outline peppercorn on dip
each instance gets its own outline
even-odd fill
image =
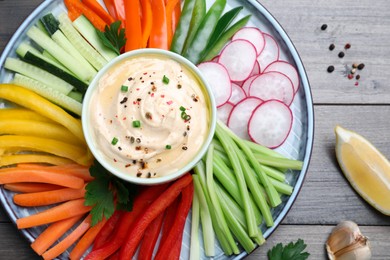
[[[92,97],[90,104],[92,131],[95,136],[96,145],[109,160],[113,166],[128,174],[141,178],[152,178],[171,174],[183,167],[193,159],[207,138],[210,118],[209,104],[205,97],[205,90],[196,77],[186,68],[177,62],[163,56],[155,55],[146,55],[123,60],[110,69],[100,78],[98,88]]]

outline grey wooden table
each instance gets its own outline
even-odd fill
[[[373,259],[390,259],[390,217],[380,214],[357,195],[343,176],[336,161],[334,152],[335,140],[333,129],[338,124],[358,132],[371,141],[388,159],[390,156],[390,1],[384,0],[316,0],[264,0],[260,1],[275,17],[285,29],[298,51],[308,74],[313,96],[315,115],[315,130],[314,147],[309,170],[302,189],[296,201],[285,219],[264,245],[251,254],[247,259],[266,259],[266,251],[279,242],[285,243],[302,238],[308,245],[307,250],[311,255],[310,259],[326,259],[324,244],[332,228],[342,220],[352,220],[359,224],[362,230],[371,240]],[[0,52],[20,24],[42,0],[0,0]],[[10,221],[4,210],[0,206],[0,259],[37,259],[27,242]],[[348,68],[355,63],[365,63],[365,68],[360,72],[361,78],[357,80],[347,78]],[[340,58],[336,55],[341,51],[348,42],[352,47],[345,51],[345,58]],[[334,73],[327,73],[328,65],[334,65],[335,69]],[[336,49],[331,52],[328,48],[331,43],[335,43]],[[329,25],[324,32],[320,28],[322,24]]]

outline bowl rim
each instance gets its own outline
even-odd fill
[[[123,54],[122,54],[110,61],[101,69],[100,69],[91,82],[84,96],[82,108],[81,120],[83,132],[86,140],[87,145],[94,157],[104,168],[117,177],[128,182],[141,185],[155,185],[173,181],[179,178],[192,169],[202,158],[207,151],[210,144],[214,136],[217,119],[217,113],[215,100],[212,89],[210,85],[197,67],[187,59],[176,53],[166,50],[151,48],[132,50]],[[204,89],[206,98],[208,98],[210,106],[209,111],[210,116],[209,125],[207,136],[199,150],[189,163],[184,166],[173,173],[164,176],[151,178],[141,178],[127,174],[112,165],[97,151],[99,148],[95,146],[94,139],[91,133],[93,129],[89,122],[90,102],[101,78],[111,68],[124,60],[134,58],[143,55],[154,55],[166,57],[175,61],[186,67],[196,78],[200,82]]]

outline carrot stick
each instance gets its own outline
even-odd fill
[[[72,232],[61,241],[50,249],[41,255],[45,259],[53,259],[55,258],[64,252],[75,242],[90,228],[92,215],[90,213]]]
[[[81,215],[90,211],[92,207],[84,205],[85,199],[78,199],[76,200],[68,201],[38,213],[21,218],[17,219],[16,222],[18,229],[23,229],[50,223],[76,216]]]
[[[89,168],[84,166],[72,163],[72,164],[57,166],[47,166],[36,164],[19,164],[16,166],[20,169],[27,169],[42,170],[48,172],[55,173],[59,173],[76,177],[83,179],[86,183],[94,179],[90,174],[89,172]]]
[[[105,27],[106,25],[107,27],[107,23],[93,11],[84,4],[78,0],[64,0],[64,3],[68,9],[69,11],[73,8],[77,11],[82,13],[94,26],[96,28],[101,31],[104,31]]]
[[[145,231],[145,234],[141,243],[139,251],[138,258],[140,260],[147,260],[152,259],[154,249],[159,236],[162,225],[164,218],[164,212],[163,212],[156,218],[155,218]]]
[[[165,3],[164,0],[153,0],[152,2],[151,0],[151,4],[153,15],[153,23],[151,32],[149,40],[149,47],[152,48],[158,48],[168,50],[168,37],[166,15]]]
[[[63,188],[62,186],[50,184],[42,183],[12,183],[10,184],[6,184],[5,183],[4,188],[8,190],[20,193],[31,193],[49,191],[55,190]]]
[[[172,31],[173,33],[172,38],[176,30],[176,28],[179,22],[181,14],[181,1],[179,1],[176,6],[173,13],[172,22]]]
[[[32,193],[18,194],[14,195],[13,200],[16,205],[28,207],[33,207],[49,205],[62,202],[68,201],[70,200],[83,198],[85,194],[85,189],[84,187],[80,189],[65,188],[56,190]]]
[[[173,202],[179,195],[184,188],[192,183],[192,175],[188,174],[177,180],[156,199],[146,210],[143,214],[138,220],[136,225],[129,232],[126,240],[122,246],[120,255],[122,259],[134,257],[133,256],[146,229],[151,222]]]
[[[83,3],[90,9],[94,12],[101,18],[109,25],[110,25],[116,20],[95,0],[82,0]]]
[[[114,20],[118,20],[118,18],[113,0],[103,0],[103,1],[108,12],[114,19]]]
[[[126,17],[125,24],[125,30],[127,41],[126,39],[125,52],[127,52],[136,49],[142,48],[142,31],[141,27],[140,8],[140,4],[139,0],[129,0],[124,2],[125,12]]]
[[[142,17],[141,17],[142,37],[142,48],[146,48],[150,35],[152,29],[153,21],[153,17],[150,0],[141,0]]]
[[[113,0],[113,3],[115,7],[117,16],[117,20],[119,20],[121,21],[123,26],[125,25],[126,15],[125,6],[124,6],[126,1],[127,2],[130,0]]]
[[[173,20],[174,10],[179,0],[169,0],[166,5],[165,7],[166,11],[166,18],[167,36],[168,46],[170,46],[173,37],[172,22],[173,24],[172,18]]]
[[[73,22],[74,21],[79,17],[83,14],[82,13],[80,9],[78,9],[74,6],[69,6],[68,9],[68,15],[69,19]]]
[[[86,251],[92,244],[94,241],[96,237],[107,221],[105,218],[104,219],[94,226],[89,228],[88,230],[77,243],[70,253],[69,256],[70,259],[81,259],[82,256]]]
[[[19,169],[15,167],[11,168],[6,168],[0,169],[0,184],[4,184],[26,182],[35,182],[52,184],[59,185],[70,188],[79,189],[84,186],[84,181],[80,178],[68,175],[57,173],[52,173],[42,170],[37,170]]]
[[[35,240],[31,245],[32,249],[39,255],[41,255],[73,226],[73,225],[81,219],[82,215],[78,215],[73,217],[58,221],[49,225]]]
[[[23,163],[47,163],[56,165],[67,164],[72,163],[73,161],[69,159],[53,155],[37,154],[12,154],[10,155],[2,155],[0,158],[0,167]]]
[[[112,235],[121,217],[124,213],[123,211],[117,210],[116,210],[113,215],[109,218],[104,226],[100,231],[95,240],[93,244],[93,250],[97,249],[104,245]]]

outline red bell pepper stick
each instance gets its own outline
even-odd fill
[[[109,218],[103,227],[100,231],[95,239],[93,246],[93,250],[97,249],[104,245],[113,234],[115,228],[118,224],[121,217],[124,213],[123,211],[117,210],[116,210],[113,215]]]
[[[125,48],[125,52],[141,48],[142,46],[142,32],[141,25],[140,8],[140,4],[139,0],[128,0],[124,2],[125,12],[125,18],[126,16],[125,25],[125,33],[127,38]]]
[[[176,6],[173,13],[172,24],[172,28],[173,34],[175,33],[177,25],[178,25],[180,19],[181,13],[181,1],[179,1]]]
[[[98,259],[104,259],[115,253],[122,245],[125,241],[128,234],[129,229],[133,224],[136,220],[144,211],[162,192],[166,190],[167,184],[162,185],[150,186],[144,189],[138,194],[134,200],[133,206],[133,210],[130,212],[125,212],[121,217],[119,221],[119,225],[115,233],[113,238],[99,248],[93,250],[86,256],[85,260]]]
[[[144,234],[146,229],[152,221],[168,207],[179,195],[183,189],[192,183],[192,176],[188,173],[176,181],[166,190],[148,207],[144,213],[138,220],[135,226],[130,231],[128,235],[126,240],[121,249],[120,255],[120,259],[127,259],[132,258]]]
[[[159,247],[159,249],[156,255],[155,260],[171,259],[179,259],[180,255],[181,243],[186,219],[192,204],[194,189],[192,183],[184,188],[182,192],[182,196],[177,210],[177,214],[176,219],[167,237]],[[180,241],[179,245],[176,241]],[[176,250],[173,250],[175,246],[176,246]]]
[[[138,256],[138,260],[147,260],[152,259],[154,249],[160,233],[164,218],[164,212],[163,212],[156,218],[155,218],[145,231],[145,233],[141,243]]]
[[[179,0],[169,0],[166,5],[165,7],[166,11],[166,22],[167,32],[168,46],[170,46],[173,36],[174,31],[172,30],[172,26],[173,20],[174,10]]]
[[[168,235],[176,219],[178,207],[179,206],[180,196],[166,209],[164,221],[162,228],[162,234],[160,242],[161,245]]]
[[[152,10],[153,14],[153,23],[151,32],[149,40],[149,47],[152,48],[158,48],[168,50],[168,35],[166,17],[166,13],[165,4],[164,0],[152,0],[151,3]]]

